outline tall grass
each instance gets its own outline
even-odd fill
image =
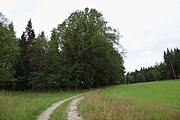
[[[130,117],[128,116],[128,112],[127,110],[123,104],[120,104],[120,101],[118,101],[112,98],[104,96],[102,96],[94,92],[91,93],[87,94],[86,94],[84,99],[81,102],[78,108],[82,116],[85,120],[112,120],[116,119],[116,120],[120,119],[122,120],[126,117]],[[120,113],[122,114],[119,114]]]
[[[62,99],[75,95],[80,94],[77,92],[37,92],[12,92],[0,91],[0,120],[36,120],[38,117],[44,110],[55,102]]]
[[[86,94],[84,99],[81,102],[78,108],[80,112],[85,120],[179,120],[180,118],[180,105],[178,101],[180,101],[180,81],[174,81],[166,82],[168,81],[163,81],[161,82],[155,82],[145,83],[130,85],[122,85],[118,86],[110,87],[93,92]],[[167,99],[168,100],[163,100],[163,99]]]

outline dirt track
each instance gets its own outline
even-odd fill
[[[78,96],[74,96],[63,100],[59,100],[61,101],[55,103],[41,114],[38,118],[38,120],[47,120],[51,117],[50,116],[55,109],[65,102],[69,100],[75,99],[76,98],[82,95],[76,95]]]
[[[68,120],[83,120],[79,114],[77,110],[77,106],[79,103],[83,98],[84,97],[77,97],[79,98],[75,98],[74,101],[73,99],[69,106],[67,113],[68,113]]]

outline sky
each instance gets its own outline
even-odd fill
[[[159,63],[163,61],[163,52],[168,48],[180,48],[180,0],[0,0],[0,11],[9,19],[13,21],[17,37],[20,37],[22,33],[25,29],[28,20],[31,18],[36,35],[43,31],[50,38],[51,30],[61,23],[72,13],[77,10],[83,10],[87,7],[96,9],[103,14],[103,16],[108,23],[108,25],[119,30],[120,34],[123,36],[120,40],[120,44],[127,50],[126,56],[124,59],[124,65],[127,71],[133,71],[136,69],[138,70],[142,67],[147,67],[152,66]]]

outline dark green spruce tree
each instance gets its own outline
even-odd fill
[[[17,84],[16,82],[17,86],[16,89],[20,89],[22,90],[31,88],[29,79],[32,68],[30,61],[31,58],[33,54],[32,49],[33,42],[35,39],[35,33],[32,27],[32,24],[31,19],[29,20],[24,32],[23,33],[21,37],[18,41],[20,49],[20,54],[18,58],[17,59],[18,63],[17,61],[16,70],[16,76],[18,79]]]
[[[173,49],[175,50],[171,49],[172,50],[167,49],[167,51],[164,51],[164,59],[167,75],[167,79],[177,79],[180,75],[180,49],[176,48]]]
[[[29,83],[31,87],[31,89],[43,89],[47,87],[48,85],[45,80],[46,74],[46,69],[48,69],[46,60],[48,45],[47,40],[45,36],[44,32],[41,32],[34,41],[33,41],[31,46],[29,46],[29,49],[32,51],[29,53],[32,53],[30,57],[29,56],[30,66],[30,71],[31,71],[28,78],[29,79]]]

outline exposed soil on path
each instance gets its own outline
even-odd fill
[[[77,106],[79,103],[83,98],[83,96],[81,97],[76,98],[73,100],[72,101],[70,104],[67,112],[68,116],[68,120],[83,120],[79,114],[77,110]]]
[[[69,100],[71,100],[80,96],[82,95],[76,95],[78,96],[69,97],[71,98],[64,99],[60,101],[55,103],[46,110],[39,116],[38,120],[47,120],[51,117],[50,116],[55,109],[65,102]],[[74,119],[73,118],[73,120],[74,120]],[[79,119],[78,118],[78,120],[79,120]]]

